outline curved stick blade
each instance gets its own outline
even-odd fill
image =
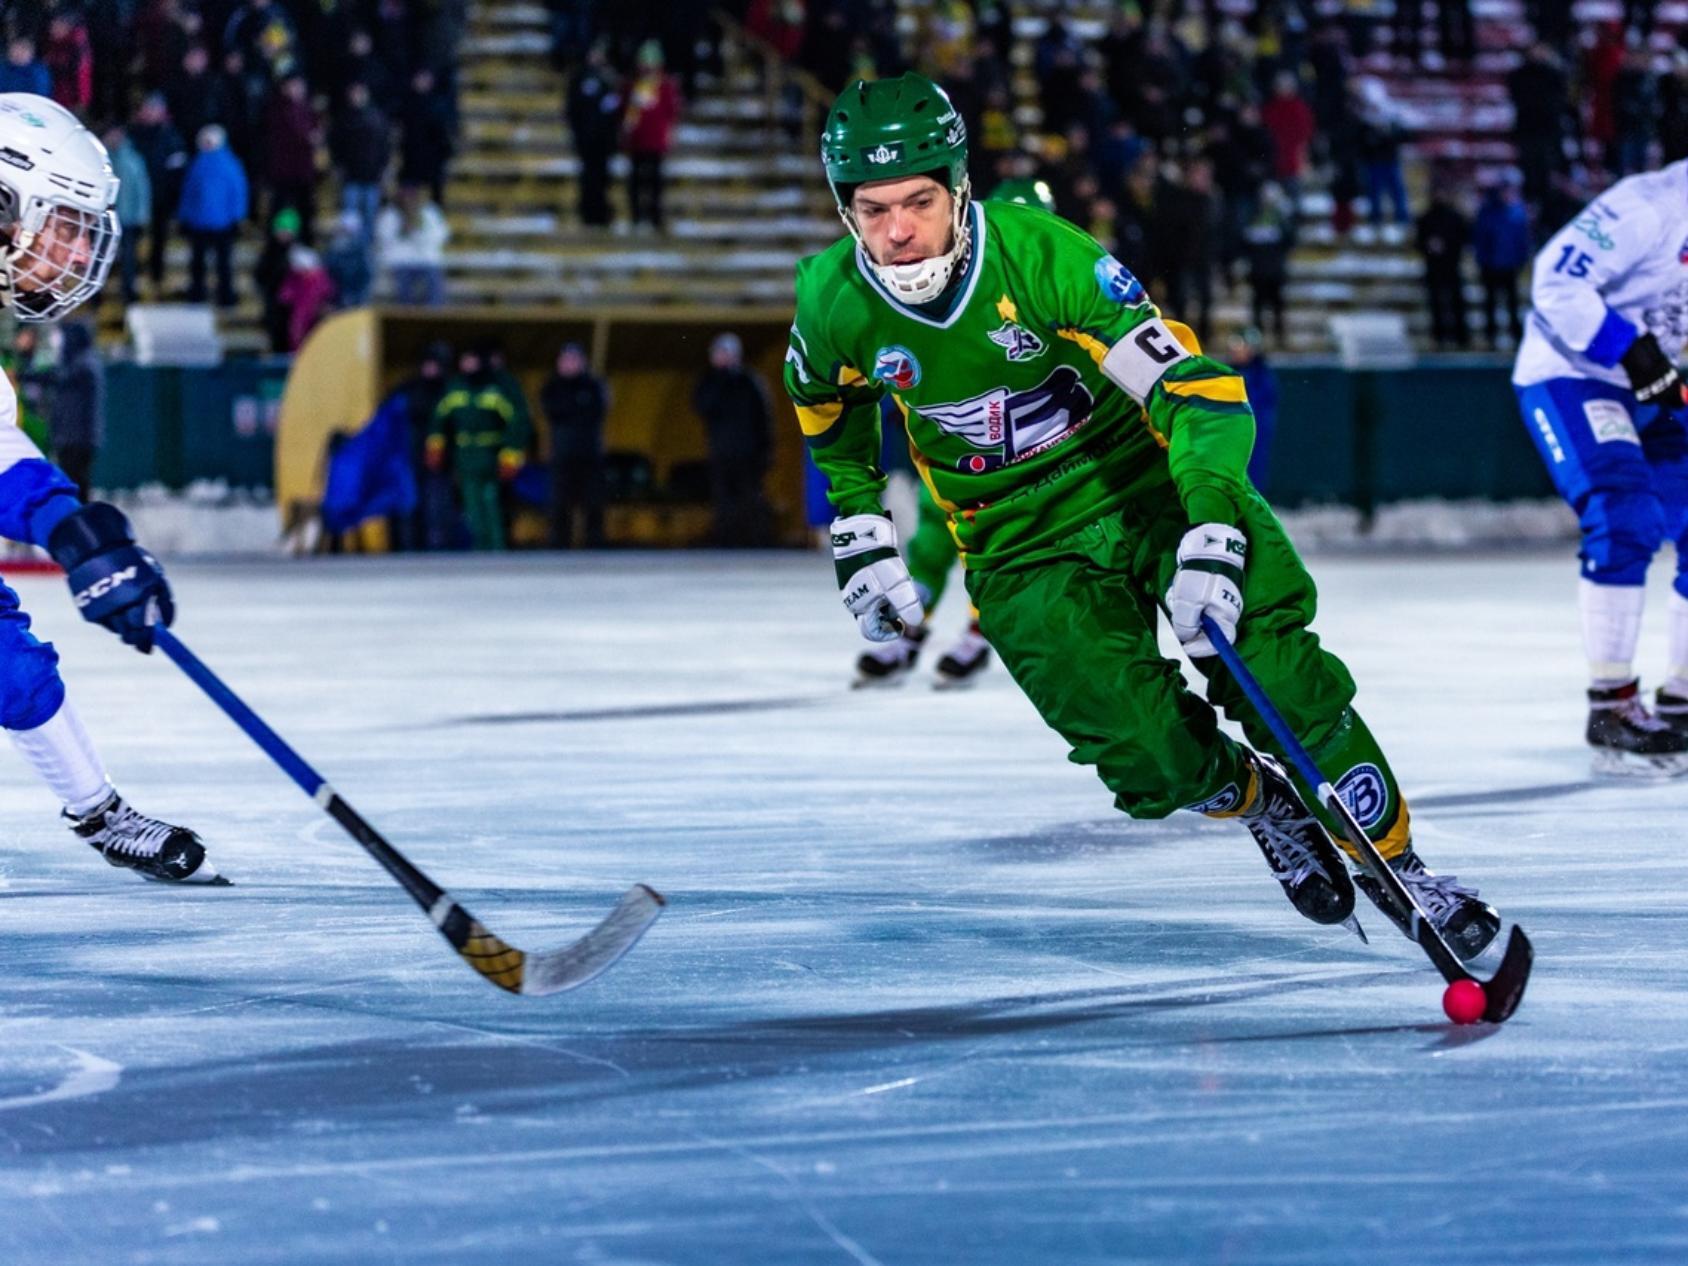
[[[625,893],[616,906],[599,925],[570,945],[550,952],[526,955],[519,992],[529,996],[542,996],[575,988],[595,978],[630,950],[658,917],[666,903],[661,895],[644,884],[636,884]]]
[[[1487,1001],[1483,1017],[1486,1022],[1502,1023],[1515,1012],[1522,999],[1533,963],[1533,946],[1521,928],[1514,925],[1500,966],[1489,981],[1481,982]]]

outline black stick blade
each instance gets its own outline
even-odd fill
[[[660,894],[643,884],[634,884],[598,926],[573,943],[558,950],[525,956],[519,990],[525,996],[542,996],[575,988],[590,981],[613,964],[634,946],[660,914],[666,902]]]
[[[1482,986],[1487,1000],[1483,1020],[1492,1023],[1500,1023],[1510,1018],[1521,1002],[1533,964],[1533,946],[1521,928],[1514,924],[1501,964],[1491,979]]]

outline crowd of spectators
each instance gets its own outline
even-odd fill
[[[249,281],[236,275],[234,246],[243,237],[265,242],[250,283],[262,302],[273,350],[292,351],[321,314],[368,299],[378,276],[389,276],[416,302],[442,299],[443,185],[457,135],[456,53],[466,19],[465,0],[39,0],[10,8],[0,27],[7,53],[0,67],[0,91],[27,91],[53,97],[103,136],[123,185],[117,212],[125,234],[113,292],[126,304],[145,298],[236,304]],[[178,238],[189,245],[189,285],[178,294],[165,293],[169,247]],[[325,201],[341,208],[330,233],[319,229],[316,211]]]

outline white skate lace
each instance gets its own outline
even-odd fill
[[[1457,876],[1433,874],[1421,868],[1396,872],[1405,887],[1409,888],[1423,910],[1439,924],[1444,916],[1454,910],[1465,898],[1476,898],[1476,891],[1457,884]]]
[[[100,836],[101,853],[116,853],[130,857],[153,858],[159,855],[163,845],[175,829],[169,824],[147,818],[132,809],[123,801],[107,815]]]
[[[1257,832],[1264,834],[1271,851],[1278,877],[1292,886],[1298,886],[1302,881],[1315,874],[1328,879],[1329,875],[1304,840],[1290,831],[1295,828],[1307,829],[1315,826],[1315,820],[1310,816],[1283,819],[1263,814],[1248,821]]]
[[[1647,732],[1657,732],[1672,729],[1670,724],[1649,712],[1639,697],[1633,696],[1615,703],[1614,709],[1622,719],[1637,729]]]

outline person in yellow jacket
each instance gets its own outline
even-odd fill
[[[437,405],[424,452],[429,469],[450,472],[456,486],[475,550],[503,550],[506,542],[502,501],[502,484],[511,480],[524,464],[531,439],[530,413],[482,349],[467,349],[459,356],[458,371]]]

